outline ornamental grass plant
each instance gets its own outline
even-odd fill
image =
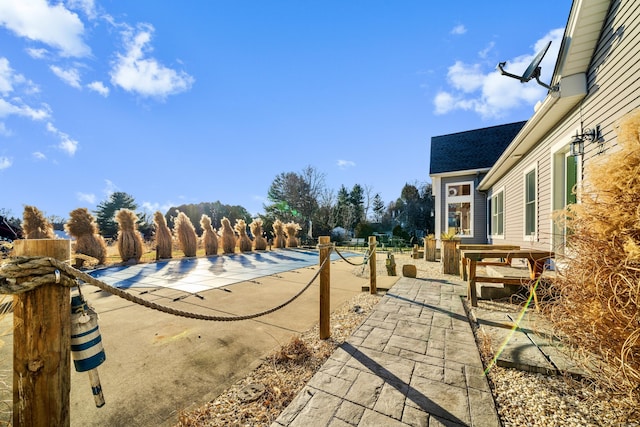
[[[236,241],[236,237],[233,229],[228,218],[223,217],[221,221],[222,230],[221,235],[223,251],[224,255],[225,254],[235,253]]]
[[[590,369],[596,379],[613,390],[626,393],[636,399],[640,398],[640,111],[622,118],[618,133],[619,150],[601,158],[591,158],[586,166],[585,180],[577,192],[580,202],[572,205],[561,214],[566,217],[567,237],[567,249],[559,280],[549,291],[550,302],[547,308],[553,322],[574,346],[585,354],[585,368]],[[597,356],[598,363],[589,363],[591,354]]]
[[[274,248],[284,248],[286,245],[286,238],[284,230],[284,224],[278,219],[276,219],[273,224],[273,229],[275,238],[274,239]]]
[[[267,240],[263,236],[263,222],[260,218],[256,218],[251,222],[250,227],[251,232],[254,237],[254,250],[267,250]]]
[[[126,209],[121,209],[116,212],[115,217],[119,227],[118,236],[118,251],[122,262],[131,263],[139,263],[143,253],[143,241],[137,227],[137,223],[138,219],[136,214],[132,210]]]
[[[302,229],[300,225],[294,222],[289,222],[284,225],[285,233],[287,237],[286,242],[286,247],[291,248],[295,248],[299,246],[299,243],[297,237],[297,233]]]
[[[218,236],[215,230],[212,226],[212,222],[209,216],[205,214],[203,214],[200,221],[200,224],[203,230],[202,239],[205,252],[205,256],[217,255],[219,246],[218,241]]]
[[[159,210],[154,213],[154,219],[156,247],[156,259],[167,259],[172,258],[173,238],[164,216]]]
[[[23,213],[23,221],[22,226],[25,239],[55,239],[56,237],[51,223],[45,218],[43,213],[39,209],[34,206],[25,206]]]
[[[240,252],[248,252],[252,250],[252,243],[251,239],[247,236],[247,227],[246,222],[242,219],[237,219],[234,227],[238,235],[238,245]]]
[[[197,252],[198,238],[194,227],[188,216],[183,212],[179,212],[174,222],[174,231],[176,239],[185,257],[195,257]]]
[[[73,246],[75,253],[89,256],[96,259],[98,264],[105,264],[107,250],[105,240],[99,233],[97,224],[92,214],[85,208],[78,208],[70,212],[70,217],[64,226],[66,232],[76,240]],[[85,260],[78,257],[75,263],[76,268],[80,268],[84,265]]]

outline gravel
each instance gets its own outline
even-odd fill
[[[379,300],[380,296],[361,293],[331,314],[331,339],[324,341],[319,339],[317,326],[298,337],[270,356],[246,378],[236,383],[216,399],[193,411],[185,411],[180,414],[178,426],[269,426],[305,385],[338,345],[344,342],[368,315]],[[501,422],[504,427],[541,426],[621,426],[636,427],[640,425],[639,403],[628,397],[613,395],[587,379],[579,380],[570,377],[546,375],[526,372],[495,366],[487,374]],[[408,253],[396,253],[394,257],[399,275],[404,264],[416,265],[418,278],[431,279],[451,279],[453,276],[441,274],[439,263],[412,259]],[[483,329],[474,327],[479,350],[485,364],[493,357]],[[509,301],[489,302],[487,307],[517,310],[518,306],[510,307]],[[377,267],[378,274],[386,274],[385,257],[378,254]],[[352,272],[356,277],[368,277],[368,268],[354,267]]]

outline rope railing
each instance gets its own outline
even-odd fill
[[[366,264],[371,256],[372,252],[376,250],[377,245],[377,241],[374,245],[373,249],[367,249],[367,250],[364,255],[363,261],[359,263],[355,263],[350,261],[342,255],[335,245],[333,248],[338,255],[346,262],[351,265],[356,266],[361,266]]]
[[[154,310],[181,317],[209,321],[234,321],[249,320],[270,314],[287,306],[299,297],[308,289],[318,276],[326,263],[330,258],[326,258],[309,282],[298,292],[286,301],[270,309],[253,314],[236,316],[214,316],[190,312],[176,309],[149,301],[109,285],[83,272],[78,270],[63,262],[50,257],[17,257],[0,266],[0,294],[11,294],[15,295],[30,291],[44,284],[56,283],[68,287],[80,287],[80,281],[94,286],[113,295]]]

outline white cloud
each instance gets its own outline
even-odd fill
[[[69,85],[75,88],[81,89],[80,79],[80,75],[79,71],[75,68],[63,69],[55,65],[51,65],[50,68],[53,73],[62,80]]]
[[[478,54],[480,58],[485,59],[487,58],[489,54],[493,49],[495,45],[495,42],[490,42],[485,49],[481,50]]]
[[[12,159],[8,158],[9,157],[0,156],[0,170],[6,169],[12,166]]]
[[[114,192],[119,191],[119,189],[111,180],[105,179],[105,187],[103,190],[104,194],[108,197],[110,197]]]
[[[343,160],[341,159],[337,161],[337,164],[338,168],[342,169],[346,169],[350,167],[355,167],[356,165],[356,163],[352,161],[348,160]]]
[[[464,25],[460,24],[458,25],[456,25],[450,32],[451,34],[458,35],[466,34],[467,30]]]
[[[4,122],[0,122],[0,135],[5,136],[7,137],[12,135],[12,132],[8,129],[7,129],[5,124]]]
[[[94,0],[67,0],[67,4],[70,9],[79,10],[83,12],[88,18],[93,20],[97,17],[97,13],[95,4]]]
[[[112,84],[120,87],[129,92],[133,92],[146,97],[156,97],[161,98],[189,90],[194,82],[194,78],[185,72],[172,69],[160,64],[156,58],[146,56],[152,51],[150,43],[154,28],[148,24],[139,24],[135,30],[129,27],[122,31],[125,49],[125,54],[118,54],[110,74]]]
[[[62,2],[52,5],[45,0],[0,0],[0,24],[13,32],[18,36],[46,44],[59,50],[61,55],[67,57],[84,57],[91,53],[90,48],[83,42],[84,26],[77,14],[67,10]]]
[[[33,152],[32,155],[36,160],[46,160],[46,157],[44,153],[37,151],[35,152]]]
[[[48,122],[47,125],[47,130],[58,137],[61,140],[57,147],[58,148],[66,152],[69,156],[73,156],[77,150],[78,146],[78,142],[69,137],[69,135],[65,133],[58,130],[52,123]]]
[[[172,203],[171,202],[163,204],[161,204],[157,202],[148,202],[146,201],[142,203],[142,209],[147,212],[151,213],[155,213],[157,211],[163,212],[163,213],[168,211],[172,206],[176,206]]]
[[[98,93],[104,97],[108,96],[110,91],[108,87],[105,86],[102,82],[98,81],[94,81],[86,85],[89,89]]]
[[[448,88],[439,91],[434,98],[435,114],[445,114],[456,110],[473,111],[485,118],[498,118],[503,116],[510,110],[526,105],[533,105],[546,96],[547,90],[533,81],[522,85],[518,80],[506,77],[495,71],[494,64],[489,71],[486,63],[466,64],[458,61],[449,68],[447,75]],[[551,39],[552,45],[541,64],[542,72],[541,80],[548,82],[551,77],[557,57],[564,29],[555,29],[536,42],[533,51],[528,54],[519,56],[509,61],[504,68],[513,74],[520,75],[526,68],[537,53]]]
[[[6,95],[12,92],[16,89],[15,86],[22,86],[25,93],[30,94],[39,92],[39,88],[31,81],[27,79],[21,74],[15,72],[11,67],[8,59],[4,57],[0,57],[0,94]]]
[[[76,197],[79,201],[84,202],[91,204],[95,204],[96,199],[96,195],[92,193],[88,193],[76,192]]]
[[[18,105],[10,103],[3,99],[0,99],[0,117],[5,117],[11,115],[16,115],[28,117],[34,120],[42,120],[47,118],[50,116],[50,112],[48,106],[44,105],[43,108],[35,109],[29,106],[22,104],[23,105]],[[20,102],[20,99],[14,99],[15,102]]]
[[[49,52],[46,49],[42,48],[27,48],[26,51],[29,55],[30,56],[35,59],[42,59],[46,57]]]
[[[7,59],[1,56],[0,61],[0,93],[6,94],[13,91],[13,86],[14,74],[11,68]]]
[[[482,87],[485,77],[482,73],[482,68],[480,64],[467,65],[457,60],[454,65],[449,68],[447,76],[450,84],[456,89],[468,93],[473,92]]]

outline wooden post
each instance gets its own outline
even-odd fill
[[[435,262],[436,260],[436,239],[434,238],[426,238],[425,241],[424,257],[425,261]]]
[[[319,335],[320,339],[326,339],[330,337],[330,258],[330,236],[319,236],[319,247],[320,257],[319,261],[321,266],[326,261],[326,262],[320,273],[320,308],[319,331]]]
[[[13,426],[70,426],[70,289],[54,283],[43,285],[31,291],[14,296],[13,381]],[[14,241],[14,255],[19,256],[47,256],[63,261],[69,260],[71,253],[71,240],[33,239]]]
[[[442,272],[445,274],[459,274],[459,266],[457,252],[457,245],[459,242],[459,240],[442,240],[442,254],[441,258],[442,268]]]
[[[376,236],[369,236],[369,250],[370,254],[369,261],[369,270],[370,292],[372,294],[377,294],[377,285],[376,274],[377,276],[376,267]]]

